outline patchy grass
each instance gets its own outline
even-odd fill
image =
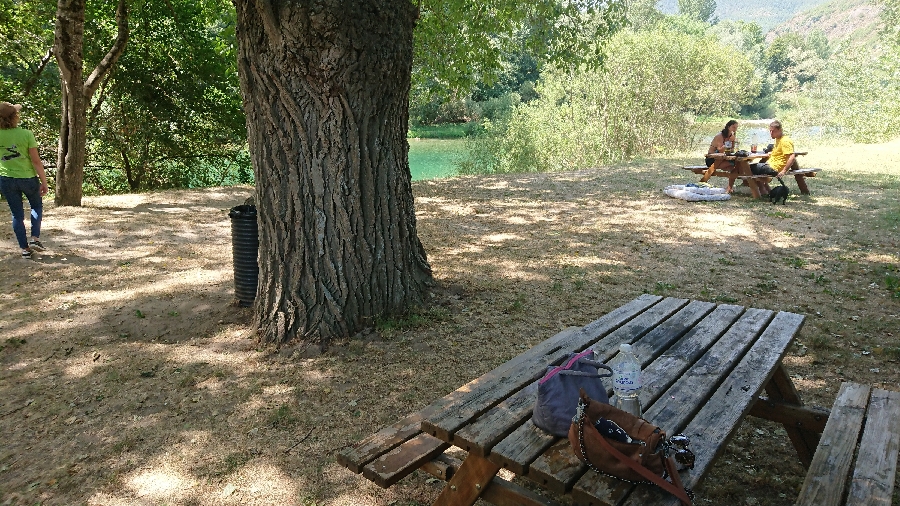
[[[693,204],[664,196],[663,187],[690,180],[675,165],[699,160],[699,154],[562,173],[464,177],[414,183],[419,234],[437,279],[425,306],[401,318],[385,319],[324,351],[298,342],[273,350],[257,345],[251,326],[252,311],[232,305],[233,284],[228,208],[243,202],[251,188],[226,188],[87,198],[83,208],[57,208],[48,202],[42,238],[49,249],[32,261],[22,261],[7,230],[8,249],[0,261],[0,504],[99,504],[389,506],[432,504],[442,485],[417,472],[386,491],[338,465],[333,456],[340,449],[444,395],[570,325],[585,325],[644,292],[800,313],[808,318],[784,362],[806,404],[830,407],[841,381],[852,380],[900,391],[895,372],[900,355],[900,213],[900,141],[885,144],[815,148],[804,163],[826,169],[808,182],[813,195],[789,200],[787,208],[753,200],[743,188],[731,200],[713,205]],[[744,423],[697,492],[699,505],[744,504],[791,506],[805,471],[779,425],[750,418]]]

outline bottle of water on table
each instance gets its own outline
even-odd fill
[[[615,397],[614,406],[633,415],[641,417],[642,413],[639,397],[640,390],[642,385],[641,370],[640,364],[634,354],[630,344],[622,343],[619,352],[612,366],[613,372],[613,386]]]

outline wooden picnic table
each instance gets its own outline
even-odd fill
[[[749,188],[753,197],[758,199],[761,195],[757,180],[769,181],[771,176],[753,175],[749,164],[755,160],[759,160],[770,157],[770,153],[760,152],[752,152],[745,156],[737,156],[733,154],[715,153],[704,155],[709,158],[722,159],[734,162],[736,169],[736,173],[717,171],[714,164],[709,167],[697,166],[686,166],[685,168],[703,175],[700,182],[706,182],[711,176],[732,177],[741,178]],[[805,178],[815,176],[819,169],[803,169],[796,171],[789,171],[787,175],[793,175],[802,194],[810,194]],[[808,152],[794,152],[796,156],[804,155]]]
[[[556,438],[533,425],[530,419],[536,392],[535,383],[551,364],[558,364],[571,352],[593,348],[603,362],[612,359],[621,343],[631,343],[643,369],[644,386],[640,395],[646,418],[669,434],[685,433],[697,460],[694,469],[680,473],[686,487],[694,487],[704,478],[748,413],[782,423],[801,460],[809,465],[828,417],[828,410],[805,408],[781,361],[802,326],[804,315],[675,298],[643,295],[585,326],[563,331],[415,413],[340,451],[337,461],[386,488],[418,468],[448,481],[434,505],[472,505],[479,497],[495,504],[556,505],[552,499],[497,476],[502,467],[530,480],[549,491],[570,495],[576,505],[677,505],[677,499],[649,485],[636,485],[591,472],[576,458],[567,439]],[[453,445],[467,454],[462,463],[444,453]]]

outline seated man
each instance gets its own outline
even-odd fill
[[[769,128],[770,134],[775,143],[774,147],[767,158],[763,159],[760,164],[762,171],[759,173],[764,173],[765,168],[769,168],[773,171],[777,173],[777,177],[783,177],[794,164],[795,162],[794,146],[792,140],[784,134],[782,124],[777,119],[770,124]],[[760,183],[761,195],[767,195],[770,190],[768,183]]]

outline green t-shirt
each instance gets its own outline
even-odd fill
[[[0,129],[0,176],[15,178],[31,178],[37,175],[33,167],[29,153],[29,148],[36,148],[37,144],[34,136],[31,131],[18,127],[10,129]]]

